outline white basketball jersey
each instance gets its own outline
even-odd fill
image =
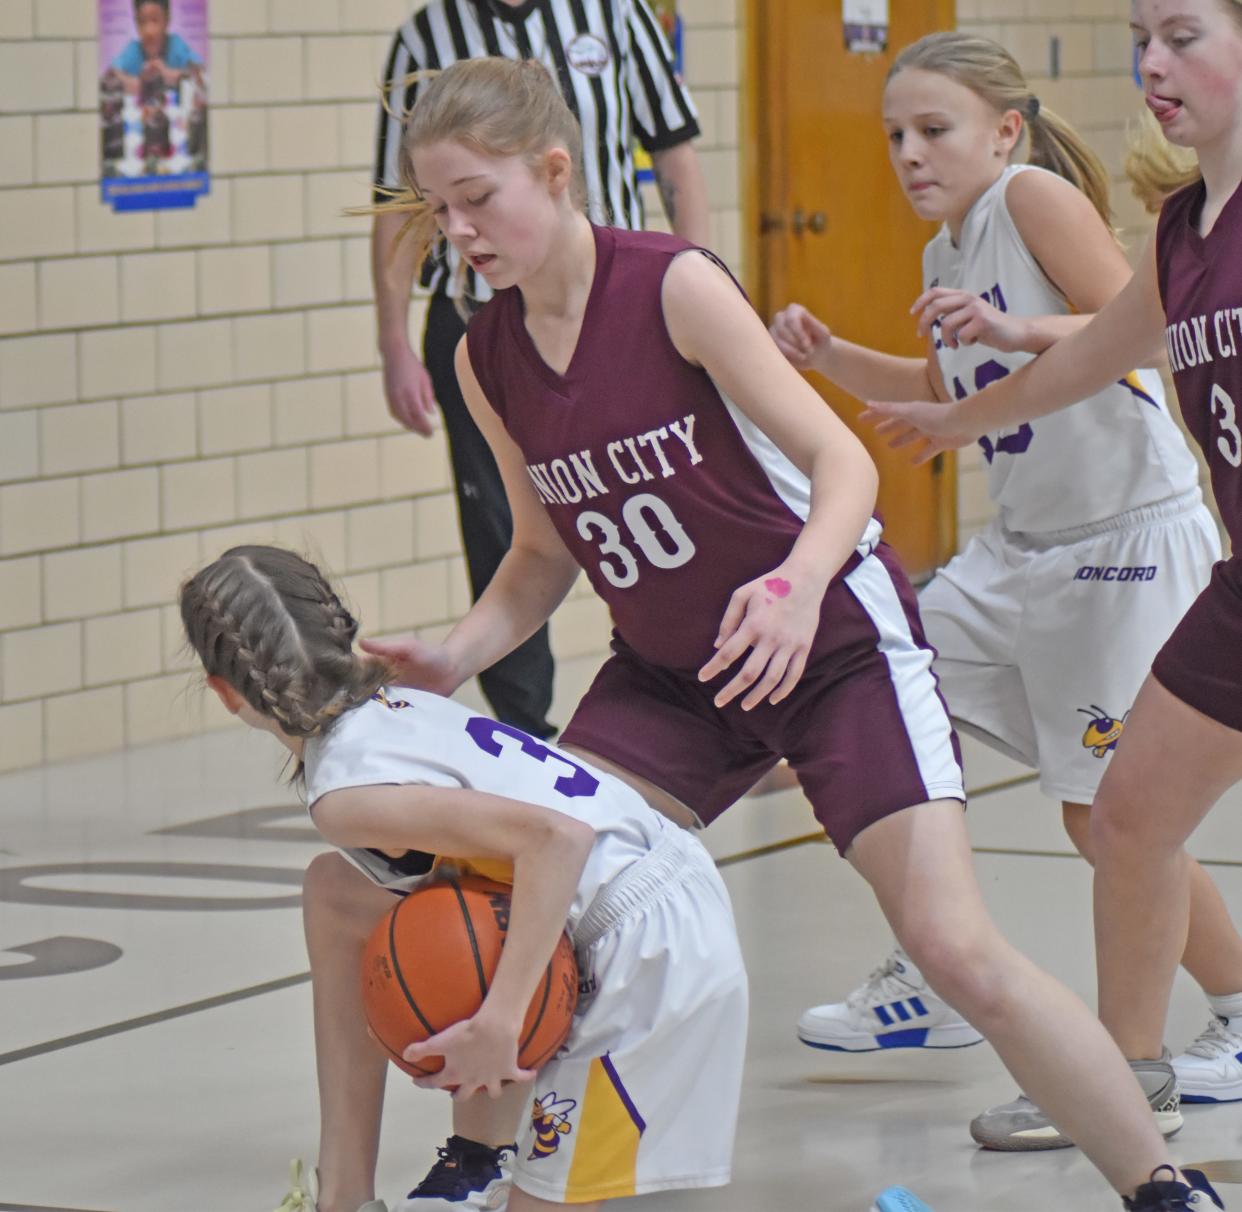
[[[351,787],[416,784],[449,789],[469,789],[536,804],[578,819],[595,829],[597,839],[584,869],[570,916],[572,927],[605,884],[652,848],[667,830],[677,828],[653,810],[639,794],[613,777],[510,726],[496,722],[452,700],[404,687],[388,687],[368,702],[344,714],[324,737],[307,738],[304,749],[307,802],[311,805],[328,792]],[[427,878],[377,851],[342,849],[342,853],[377,883],[394,891],[408,891]],[[503,882],[512,882],[512,867],[499,861],[452,855],[453,861]]]
[[[1198,484],[1198,466],[1167,410],[1158,374],[1150,370],[1138,370],[1086,401],[1020,426],[986,435],[979,441],[989,465],[989,493],[999,510],[1002,526],[1011,531],[1040,533],[1078,527],[1186,492]],[[1023,243],[1005,203],[1007,184],[1021,171],[1047,171],[1028,165],[1013,165],[974,204],[963,223],[960,246],[955,247],[945,226],[924,250],[924,285],[964,290],[982,297],[1003,312],[1024,316],[1069,314],[1072,310]],[[1030,361],[1034,354],[1002,352],[980,344],[949,349],[936,336],[936,353],[947,388],[957,399],[975,393]]]

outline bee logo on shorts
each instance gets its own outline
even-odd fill
[[[1091,750],[1096,758],[1104,758],[1106,754],[1114,749],[1124,729],[1125,716],[1119,719],[1112,718],[1100,707],[1093,705],[1088,709],[1080,708],[1076,710],[1092,718],[1082,737],[1083,747]]]
[[[568,1117],[578,1104],[572,1098],[558,1099],[556,1091],[551,1091],[534,1101],[531,1114],[535,1137],[531,1153],[526,1160],[535,1160],[548,1157],[557,1151],[561,1137],[569,1134],[573,1130]]]

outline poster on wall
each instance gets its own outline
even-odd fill
[[[851,53],[880,53],[886,50],[888,42],[889,16],[889,0],[843,0],[844,41],[846,50]]]
[[[102,200],[116,211],[187,208],[211,188],[208,167],[208,67],[207,0],[98,0],[98,59]]]
[[[676,0],[649,0],[650,6],[672,51],[674,66],[679,76],[683,71],[683,33],[682,22],[676,11]],[[635,147],[635,162],[638,182],[654,182],[655,178],[651,157],[642,147]]]

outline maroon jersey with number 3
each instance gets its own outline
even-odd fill
[[[1242,537],[1242,275],[1238,269],[1242,253],[1242,189],[1235,191],[1206,237],[1199,235],[1198,224],[1206,194],[1202,180],[1172,195],[1162,208],[1157,231],[1157,262],[1159,285],[1165,312],[1167,352],[1185,422],[1207,457],[1214,494],[1235,553]]]
[[[595,227],[596,267],[578,343],[564,375],[545,364],[525,327],[522,296],[515,287],[500,292],[473,318],[467,338],[471,364],[485,395],[525,458],[529,476],[559,533],[610,608],[619,634],[644,659],[675,670],[696,671],[711,654],[721,618],[733,591],[783,562],[809,513],[809,484],[805,478],[725,395],[704,370],[688,363],[675,348],[666,329],[661,302],[662,282],[673,259],[694,246],[668,235]],[[821,619],[831,613],[841,577],[879,542],[879,524],[873,521],[825,599]],[[821,624],[811,656],[832,642]]]

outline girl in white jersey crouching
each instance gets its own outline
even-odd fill
[[[1153,658],[1205,583],[1220,549],[1215,526],[1200,497],[1197,464],[1166,408],[1158,377],[1151,371],[1133,371],[1072,408],[982,437],[996,519],[929,582],[919,602],[943,690],[957,725],[1040,771],[1041,790],[1061,803],[1066,830],[1090,861],[1089,807]],[[896,174],[918,216],[945,223],[924,251],[924,293],[912,307],[928,343],[927,359],[896,358],[843,341],[796,305],[777,316],[772,333],[795,366],[815,369],[861,399],[963,398],[1010,374],[1104,306],[1128,281],[1131,273],[1108,224],[1107,178],[1101,163],[1069,127],[1040,106],[1011,56],[996,43],[959,32],[924,37],[897,56],[884,97],[884,121]],[[850,1052],[896,1047],[959,1047],[980,1041],[977,1032],[926,988],[917,967],[897,951],[846,1002],[810,1008],[799,1021],[799,1036],[813,1046]],[[1195,864],[1192,930],[1183,962],[1209,995],[1215,1015],[1242,1014],[1242,943],[1209,876]],[[1202,1099],[1242,1098],[1242,1064],[1234,1060],[1232,1076],[1192,1055],[1138,1062],[1135,1069],[1167,1134],[1181,1125],[1173,1067]],[[971,1131],[985,1147],[1019,1150],[1055,1148],[1071,1144],[1025,1097],[976,1118]],[[888,1008],[914,997],[925,1012],[912,1022],[899,1020]],[[1029,143],[1030,164],[1014,162]]]
[[[409,688],[385,689],[386,665],[352,650],[357,624],[316,568],[288,551],[258,546],[233,548],[182,586],[181,611],[186,633],[224,706],[251,726],[271,732],[301,763],[311,815],[319,831],[380,887],[402,894],[421,880],[409,876],[408,851],[447,857],[513,885],[510,927],[494,980],[477,1015],[406,1051],[408,1060],[443,1054],[445,1068],[419,1085],[499,1095],[503,1083],[534,1081],[516,1154],[508,1212],[527,1212],[570,1204],[589,1209],[609,1199],[665,1189],[716,1186],[728,1183],[746,1037],[747,985],[727,894],[711,859],[698,841],[649,807],[639,794],[608,774],[449,700]],[[289,1195],[285,1206],[308,1212],[384,1212],[372,1188],[386,1062],[366,1033],[358,981],[326,977],[309,931],[319,1074],[348,1076],[346,1092],[325,1115],[318,1181]],[[536,1074],[517,1068],[518,1038],[527,1005],[568,922],[586,987],[567,1044]],[[551,1144],[534,1139],[554,1114]]]

